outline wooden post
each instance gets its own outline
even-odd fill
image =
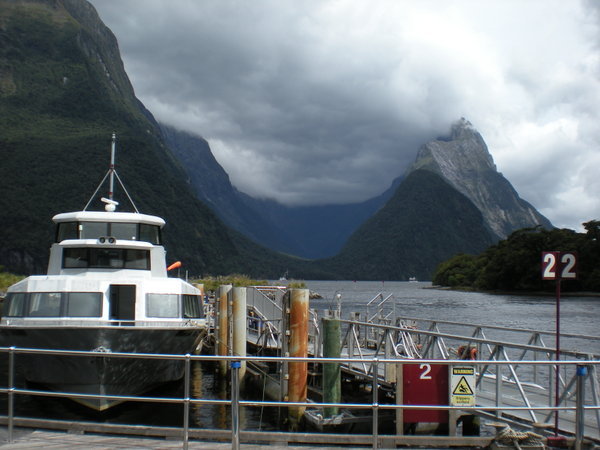
[[[323,331],[323,357],[328,358],[339,358],[341,350],[340,345],[341,333],[339,315],[339,311],[330,311],[330,317],[325,317],[322,319]],[[323,403],[340,403],[341,399],[341,372],[339,363],[323,363]],[[339,413],[339,407],[326,407],[323,414],[326,419]]]
[[[396,404],[403,405],[404,403],[404,393],[403,388],[404,384],[403,371],[403,363],[396,363]],[[399,407],[396,411],[396,434],[400,436],[404,435],[404,409]]]
[[[240,356],[246,356],[247,328],[246,294],[246,287],[234,287],[233,292],[233,341],[232,345],[233,355]],[[246,370],[246,361],[241,361],[238,380],[241,382],[243,380]]]
[[[222,285],[219,287],[218,306],[217,329],[217,346],[216,344],[217,355],[226,356],[229,354],[228,343],[229,338],[228,319],[228,299],[229,293],[232,289],[232,285]],[[219,373],[223,376],[227,375],[228,367],[228,361],[219,361]]]
[[[290,318],[289,357],[307,358],[308,354],[308,321],[309,291],[306,289],[290,289]],[[289,362],[289,371],[288,398],[289,402],[305,402],[307,398],[307,386],[308,362]],[[290,407],[288,410],[291,428],[296,430],[304,413],[306,407]]]

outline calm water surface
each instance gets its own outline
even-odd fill
[[[397,315],[417,318],[441,320],[553,332],[556,328],[556,297],[497,295],[481,293],[431,289],[431,282],[354,282],[306,281],[308,288],[323,295],[323,299],[311,301],[311,308],[324,309],[334,306],[337,293],[341,295],[342,317],[347,319],[350,311],[366,312],[366,304],[379,293],[392,294],[395,299]],[[594,336],[600,336],[600,297],[563,297],[560,302],[560,324],[561,332]],[[579,350],[599,354],[600,350],[600,338],[597,345]]]

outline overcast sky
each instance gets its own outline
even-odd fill
[[[105,23],[116,35],[127,72],[138,97],[158,120],[207,138],[215,156],[239,189],[255,197],[269,197],[288,204],[343,203],[364,200],[380,193],[413,162],[419,145],[448,131],[451,123],[464,115],[483,136],[498,168],[522,196],[557,226],[581,230],[581,222],[600,217],[600,0],[403,1],[399,0],[264,0],[242,1],[210,0],[91,0]]]

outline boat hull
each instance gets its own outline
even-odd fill
[[[138,353],[183,355],[194,352],[200,340],[202,327],[173,327],[157,328],[126,326],[108,326],[104,327],[7,327],[0,330],[2,346],[13,346],[23,348],[98,351],[98,356],[85,356],[17,354],[16,364],[21,366],[26,381],[46,386],[53,391],[82,394],[124,396],[138,396],[162,384],[181,379],[184,374],[184,361],[180,359],[168,359],[121,357],[110,357],[111,353]],[[96,410],[105,410],[124,400],[80,398],[75,400]]]

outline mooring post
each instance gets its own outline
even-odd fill
[[[217,329],[217,346],[216,344],[217,355],[226,356],[229,354],[228,347],[229,334],[228,323],[228,301],[229,293],[232,289],[232,285],[222,285],[219,287],[218,306]],[[219,361],[219,373],[223,376],[227,375],[228,365],[227,361]]]
[[[246,289],[245,287],[234,287],[233,290],[233,343],[232,343],[233,355],[238,356],[246,356],[247,334],[247,311],[246,306],[247,302]],[[242,383],[246,370],[246,361],[241,361],[241,365],[239,371],[239,379]]]
[[[329,310],[329,317],[322,318],[323,334],[323,357],[328,358],[340,358],[341,348],[340,342],[341,336],[340,320],[339,311]],[[340,403],[341,399],[341,376],[340,363],[323,363],[323,403]],[[339,407],[325,407],[323,414],[326,419],[339,413]]]
[[[290,306],[289,357],[307,358],[308,354],[308,331],[309,291],[306,289],[290,289]],[[289,369],[288,398],[289,402],[306,402],[307,396],[307,384],[308,362],[289,362]],[[296,406],[288,408],[288,414],[290,421],[291,429],[297,428],[304,413],[305,407]]]
[[[205,291],[204,288],[204,284],[202,283],[193,283],[193,286],[197,288],[200,291],[200,295],[203,303],[204,300]]]
[[[404,405],[404,389],[403,362],[396,363],[396,404],[400,405]],[[399,407],[396,411],[396,435],[404,435],[404,409]]]

